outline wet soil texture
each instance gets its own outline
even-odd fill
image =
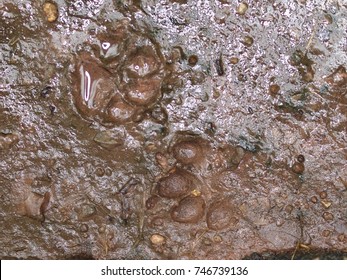
[[[249,1],[214,0],[160,1],[111,0],[45,1],[0,0],[0,258],[49,259],[82,258],[105,259],[224,259],[261,258],[263,251],[272,256],[287,252],[292,258],[315,250],[338,251],[337,256],[347,256],[347,5],[345,0]]]

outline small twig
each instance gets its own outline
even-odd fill
[[[196,238],[193,242],[191,249],[191,251],[195,248],[197,244],[208,231],[208,229],[206,229],[197,237]]]
[[[16,44],[20,39],[19,35],[18,37],[14,37],[10,39],[8,43],[10,47],[11,46],[12,46]]]
[[[317,27],[318,27],[318,23],[315,23],[313,29],[312,33],[309,39],[307,45],[306,43],[305,51],[305,55],[307,54],[308,50],[309,49],[311,45],[315,35],[316,35]]]
[[[300,241],[298,241],[296,245],[295,249],[292,255],[291,260],[294,260],[295,255],[299,247],[300,243]]]
[[[118,193],[119,193],[123,195],[127,194],[131,187],[135,186],[140,182],[137,179],[131,178],[119,189]]]

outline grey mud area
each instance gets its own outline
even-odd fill
[[[251,1],[246,2],[226,0],[144,0],[98,0],[54,1],[0,0],[0,258],[5,259],[184,259],[303,258],[323,254],[332,258],[347,258],[347,2],[343,0]]]

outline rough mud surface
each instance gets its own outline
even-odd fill
[[[224,0],[170,1],[101,0],[57,1],[50,5],[43,1],[0,0],[0,9],[0,258],[44,259],[79,258],[108,259],[203,259],[280,258],[284,254],[289,258],[303,258],[303,252],[315,258],[317,252],[326,252],[332,258],[345,258],[347,253],[347,6],[344,0],[248,1],[248,7],[239,1]]]

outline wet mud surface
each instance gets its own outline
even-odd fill
[[[176,1],[95,0],[46,2],[38,1],[0,0],[0,7],[0,236],[0,258],[21,259],[223,259],[314,258],[322,254],[329,258],[347,258],[347,3],[339,0],[317,1],[251,1],[247,2],[222,0]]]

